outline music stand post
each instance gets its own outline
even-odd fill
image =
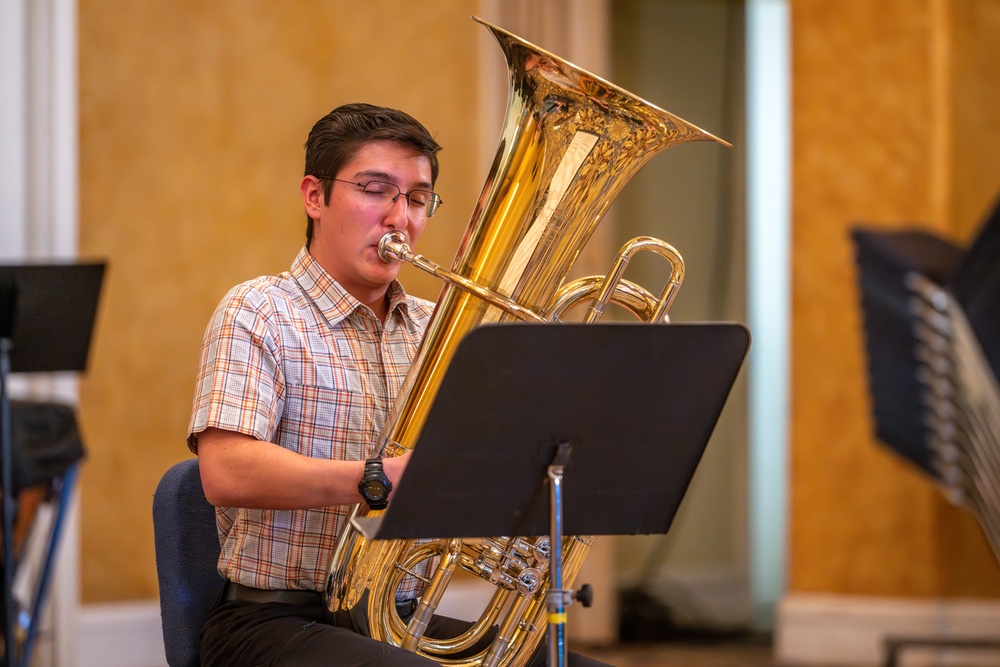
[[[16,657],[11,658],[16,641],[15,636],[16,620],[15,607],[12,592],[14,577],[14,558],[13,537],[16,512],[13,490],[13,472],[12,451],[13,447],[12,422],[7,382],[10,370],[10,352],[13,344],[10,332],[5,331],[0,337],[0,418],[2,425],[2,484],[3,555],[4,561],[3,574],[5,623],[4,628],[4,664],[8,667],[16,667]]]
[[[485,325],[469,333],[457,348],[426,419],[405,472],[388,508],[377,516],[356,517],[351,521],[368,539],[409,539],[482,538],[501,535],[550,536],[548,618],[550,664],[554,667],[565,661],[565,609],[575,597],[586,604],[584,592],[575,594],[562,588],[562,535],[622,535],[667,533],[749,348],[749,332],[739,323],[654,325],[622,324],[535,324]]]
[[[572,450],[570,443],[563,442],[558,445],[554,460],[546,469],[550,492],[550,522],[551,526],[550,547],[550,585],[547,595],[549,664],[564,667],[566,642],[565,635],[565,627],[567,619],[565,608],[571,605],[573,600],[573,592],[562,589],[564,584],[562,569],[562,516],[563,510],[562,483]]]
[[[30,661],[29,651],[35,636],[62,517],[57,517],[34,600],[35,608],[23,617],[16,608],[13,591],[16,566],[13,540],[17,511],[13,429],[8,382],[11,372],[85,371],[105,266],[104,262],[42,265],[0,266],[0,431],[3,533],[3,604],[5,609],[3,667],[17,667]],[[60,504],[68,500],[68,488],[73,476],[71,469],[60,492]],[[19,652],[18,631],[20,627],[24,640]]]

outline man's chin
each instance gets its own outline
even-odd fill
[[[373,284],[386,285],[390,283],[397,278],[401,269],[401,264],[388,264],[380,261],[380,264],[370,267],[367,277]]]

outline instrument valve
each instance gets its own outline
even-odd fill
[[[512,544],[512,553],[518,557],[525,558],[533,557],[536,551],[536,547],[534,543],[522,538],[517,538]]]
[[[517,589],[520,594],[526,596],[533,595],[539,588],[542,578],[541,573],[537,570],[529,568],[521,572],[517,579]]]
[[[548,536],[543,536],[538,539],[533,546],[537,559],[548,562],[551,554],[550,539]]]

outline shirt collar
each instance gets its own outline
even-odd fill
[[[296,281],[331,325],[335,325],[360,308],[369,309],[349,293],[312,257],[307,248],[303,245],[293,262],[290,273]],[[392,316],[397,310],[404,318],[410,318],[406,292],[398,280],[393,280],[388,289],[389,312]]]

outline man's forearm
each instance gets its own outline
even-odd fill
[[[207,499],[216,506],[264,509],[297,509],[356,504],[362,500],[356,487],[363,473],[364,461],[345,461],[309,458],[272,443],[263,442],[244,434],[216,429],[208,429],[198,435],[198,449],[202,481]]]

